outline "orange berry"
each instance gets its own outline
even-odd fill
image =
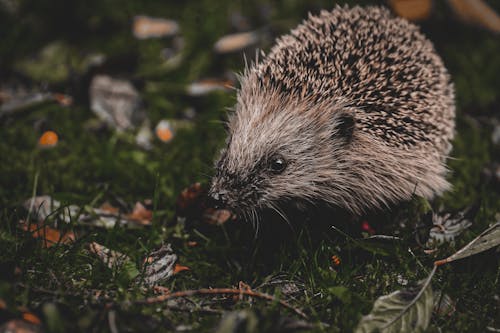
[[[58,143],[58,134],[53,131],[47,131],[42,134],[38,141],[39,146],[44,148],[53,147]]]

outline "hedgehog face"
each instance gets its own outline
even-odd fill
[[[221,205],[226,206],[239,214],[252,216],[254,211],[266,208],[278,210],[282,203],[296,200],[313,202],[321,200],[320,196],[332,181],[332,174],[338,161],[337,157],[345,148],[352,136],[353,118],[342,112],[335,113],[333,118],[318,110],[308,110],[309,104],[291,103],[266,104],[263,99],[261,104],[238,104],[236,112],[229,122],[229,134],[226,147],[222,150],[216,166],[216,173],[212,181],[210,196]]]

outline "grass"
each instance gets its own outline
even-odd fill
[[[46,85],[52,90],[72,95],[76,102],[68,108],[53,104],[39,105],[1,121],[0,153],[0,297],[7,305],[0,308],[0,322],[20,317],[23,307],[40,317],[43,329],[49,332],[84,331],[111,331],[110,320],[114,315],[119,331],[171,331],[185,327],[197,331],[212,331],[220,324],[223,312],[240,311],[238,320],[228,322],[239,327],[224,332],[271,332],[292,330],[293,325],[300,326],[299,318],[275,303],[258,300],[204,297],[150,306],[132,304],[150,293],[135,285],[126,270],[110,270],[88,251],[88,244],[94,241],[124,253],[136,263],[164,242],[172,244],[181,264],[190,267],[162,284],[173,291],[213,287],[236,287],[241,280],[260,291],[282,298],[309,314],[310,331],[344,332],[352,330],[378,297],[401,288],[401,278],[414,284],[426,276],[434,261],[454,252],[499,218],[500,204],[498,181],[490,173],[500,154],[500,148],[491,142],[491,129],[500,100],[498,74],[500,45],[494,35],[456,21],[443,3],[436,4],[432,17],[422,23],[422,30],[432,39],[456,82],[458,105],[457,136],[449,165],[454,189],[430,204],[435,211],[457,212],[473,206],[473,225],[453,243],[440,247],[438,252],[427,256],[415,241],[414,224],[428,224],[428,206],[419,199],[364,217],[380,234],[399,234],[402,242],[376,243],[361,240],[360,222],[331,211],[320,210],[294,214],[294,232],[276,216],[265,214],[259,238],[242,220],[215,227],[190,218],[184,224],[175,218],[175,201],[181,190],[195,182],[208,183],[216,150],[223,145],[225,109],[235,103],[234,93],[220,92],[197,98],[186,97],[182,90],[188,83],[200,78],[221,76],[226,71],[242,71],[243,55],[216,56],[210,49],[220,36],[234,31],[229,20],[231,13],[242,12],[253,29],[263,27],[272,36],[288,31],[311,11],[331,7],[330,3],[289,1],[270,4],[259,2],[206,1],[175,3],[128,1],[33,1],[23,0],[14,16],[0,9],[0,85],[9,86],[21,82],[38,89]],[[88,130],[93,115],[88,106],[87,88],[91,74],[76,65],[74,73],[53,73],[51,65],[25,66],[38,50],[57,40],[72,64],[82,64],[87,53],[101,52],[109,59],[99,71],[131,79],[139,86],[152,125],[164,118],[181,118],[185,108],[195,108],[196,114],[191,127],[179,131],[171,144],[156,142],[150,152],[136,147],[133,134]],[[499,328],[499,256],[493,250],[439,269],[432,286],[451,297],[457,309],[452,315],[433,315],[429,332],[485,331],[487,326]],[[18,227],[19,220],[28,218],[22,205],[33,193],[51,195],[66,205],[97,206],[106,201],[129,208],[138,200],[153,199],[155,208],[152,227],[133,230],[117,227],[107,230],[58,222],[63,229],[78,231],[77,242],[47,248]],[[172,18],[180,23],[185,45],[179,67],[166,67],[158,54],[171,44],[170,40],[135,40],[130,32],[130,21],[137,13]],[[37,149],[37,138],[47,129],[55,130],[61,138],[54,149]],[[110,309],[105,302],[87,296],[94,290],[104,291],[117,306]],[[342,264],[335,266],[330,258],[339,255]],[[272,39],[263,41],[261,47],[268,48]],[[210,307],[214,312],[203,311],[201,305]],[[199,244],[192,248],[187,241],[195,241]]]

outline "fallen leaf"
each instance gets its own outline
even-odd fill
[[[183,271],[190,270],[190,268],[189,267],[177,264],[174,267],[173,274],[176,274]]]
[[[47,195],[42,195],[31,198],[25,201],[23,205],[25,209],[34,214],[38,221],[44,221],[50,216],[54,215],[59,219],[67,223],[71,222],[72,220],[76,218],[79,213],[80,209],[79,207],[74,205],[64,206],[58,201]]]
[[[58,134],[53,131],[47,131],[42,134],[38,141],[38,145],[43,148],[48,148],[56,146],[58,142]]]
[[[426,247],[429,248],[435,247],[435,245],[447,242],[453,242],[455,238],[472,225],[472,223],[469,219],[465,218],[465,212],[461,212],[455,216],[451,216],[451,214],[438,215],[434,213],[432,217],[433,226],[429,233],[429,238],[426,244]]]
[[[153,134],[151,129],[150,127],[150,123],[148,119],[146,119],[141,126],[136,136],[135,141],[138,146],[146,150],[151,150],[153,146],[152,143],[153,138]]]
[[[476,24],[496,33],[500,33],[500,18],[499,14],[494,11],[487,3],[482,0],[448,0],[449,5],[451,6],[454,11],[463,21]]]
[[[119,214],[119,208],[115,207],[108,202],[108,201],[105,202],[98,208],[102,211],[111,214]]]
[[[393,10],[397,15],[413,21],[425,19],[429,17],[432,7],[432,0],[389,0],[389,4]]]
[[[144,225],[150,225],[153,215],[152,211],[146,209],[144,205],[140,202],[136,202],[136,203],[133,210],[131,214],[128,214],[124,216],[128,219],[130,219],[135,220]]]
[[[127,261],[131,263],[131,259],[126,255],[118,251],[112,250],[104,246],[99,244],[96,242],[92,242],[89,246],[90,252],[95,255],[109,268],[114,270],[122,267]]]
[[[162,18],[154,18],[146,16],[135,16],[133,24],[133,33],[135,37],[139,39],[156,38],[172,36],[179,32],[179,25],[176,21]]]
[[[39,333],[43,332],[41,326],[30,323],[23,320],[15,319],[7,322],[0,326],[0,332],[5,332],[5,333],[9,332],[22,333]]]
[[[53,96],[54,100],[58,102],[59,104],[59,105],[67,107],[67,106],[71,106],[73,103],[73,98],[70,96],[63,94],[58,93],[54,93]]]
[[[23,320],[27,321],[28,322],[36,325],[40,325],[41,323],[41,322],[40,318],[31,312],[23,312],[22,315]]]
[[[220,321],[217,328],[214,332],[221,333],[251,332],[257,332],[258,328],[259,320],[254,312],[247,309],[248,310],[239,310],[230,312],[225,314]]]
[[[242,50],[256,44],[259,39],[259,35],[255,32],[244,32],[240,33],[230,34],[220,38],[214,45],[214,51],[220,54],[235,52]]]
[[[385,333],[394,332],[424,332],[430,323],[434,303],[433,294],[430,282],[436,270],[436,265],[427,278],[418,289],[406,289],[396,291],[388,295],[382,296],[375,301],[372,311],[367,315],[362,317],[355,330],[354,333],[369,332],[381,332]]]
[[[25,231],[30,232],[33,238],[42,240],[43,244],[43,247],[48,248],[53,246],[57,244],[69,244],[75,241],[76,238],[74,233],[71,231],[63,233],[60,231],[43,224],[33,223],[29,224],[24,221],[20,221],[20,228]]]
[[[143,275],[138,277],[138,280],[147,286],[154,286],[164,281],[179,272],[190,269],[188,267],[179,265],[176,264],[178,258],[172,249],[171,244],[164,244],[159,249],[154,251],[147,255],[143,262]]]
[[[182,191],[178,197],[176,203],[177,211],[182,211],[187,209],[187,208],[197,204],[205,192],[200,183],[198,182],[191,185],[187,188]]]
[[[174,133],[171,124],[168,120],[161,120],[157,125],[155,129],[155,131],[157,138],[161,141],[166,143],[171,141],[174,137]]]
[[[233,82],[228,80],[214,79],[205,79],[203,80],[195,81],[189,85],[186,89],[187,94],[194,97],[206,95],[215,91],[229,91],[233,86]]]
[[[434,305],[434,313],[435,313],[440,316],[451,316],[456,310],[456,305],[449,295],[445,294],[440,291],[436,291],[435,293],[434,300],[435,298]]]
[[[434,263],[437,267],[438,266],[457,260],[465,258],[488,250],[499,245],[500,245],[500,222],[496,222],[496,223],[487,229],[477,237],[461,249],[454,254],[447,258],[439,260]]]
[[[92,111],[103,121],[109,126],[120,131],[134,128],[137,121],[141,116],[139,113],[140,99],[139,94],[132,84],[128,81],[114,78],[104,75],[96,75],[92,80],[90,87],[90,102]]]
[[[0,108],[0,118],[2,118],[33,107],[39,105],[53,101],[52,97],[50,93],[32,92],[23,90],[23,91],[2,92],[2,98]]]
[[[203,215],[205,223],[216,225],[220,225],[226,223],[226,222],[234,217],[233,213],[231,211],[224,209],[219,209],[207,208],[204,213]]]

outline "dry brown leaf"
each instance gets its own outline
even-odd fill
[[[115,207],[108,202],[107,201],[105,202],[98,208],[104,212],[111,214],[119,214],[119,208]]]
[[[164,244],[158,249],[150,253],[143,261],[143,276],[138,277],[142,281],[145,286],[154,286],[169,278],[173,275],[186,270],[190,270],[189,267],[176,264],[178,257],[173,251],[170,244]]]
[[[76,238],[74,233],[71,231],[63,233],[56,229],[50,227],[46,225],[34,223],[33,224],[29,224],[24,221],[20,221],[20,227],[22,230],[30,232],[33,238],[37,239],[41,239],[43,242],[43,247],[48,248],[60,243],[61,244],[68,244],[74,242]]]
[[[425,19],[429,17],[432,7],[432,0],[389,0],[389,4],[394,12],[399,16],[403,17],[409,20],[413,20],[413,21]]]
[[[40,325],[41,323],[41,322],[40,318],[31,312],[27,311],[25,312],[23,312],[22,315],[23,320],[36,325]]]
[[[136,203],[133,210],[131,214],[128,214],[124,216],[128,219],[130,219],[135,220],[144,225],[150,225],[153,215],[152,211],[147,209],[142,203],[138,202],[136,202]]]
[[[96,115],[110,127],[121,131],[134,128],[141,115],[139,108],[140,104],[140,95],[131,82],[124,80],[104,75],[97,75],[92,79],[89,90],[91,109]]]
[[[487,3],[482,0],[448,0],[448,2],[454,11],[463,21],[471,23],[477,24],[492,31],[496,33],[500,33],[500,18],[499,14],[494,11]]]
[[[67,106],[71,106],[73,103],[73,99],[71,96],[59,93],[54,93],[53,96],[54,99],[59,105],[67,107]]]
[[[237,52],[255,44],[258,42],[259,38],[258,34],[255,32],[245,32],[241,33],[230,34],[222,37],[214,44],[214,51],[221,54],[226,53]]]
[[[204,79],[202,80],[196,81],[188,85],[186,89],[188,95],[196,97],[197,96],[203,96],[215,91],[227,91],[231,89],[235,84],[231,81],[227,80],[215,79]]]
[[[180,29],[178,24],[176,21],[167,19],[159,18],[155,18],[144,16],[135,16],[133,24],[133,33],[135,37],[139,39],[156,38],[172,36],[178,33]]]
[[[173,274],[176,274],[180,272],[189,270],[191,269],[187,266],[185,266],[177,264],[174,267]]]
[[[129,257],[122,253],[108,248],[95,242],[91,242],[89,247],[90,252],[98,257],[108,268],[113,269],[120,267],[127,261],[132,261]]]
[[[199,182],[197,182],[188,187],[189,188],[184,189],[178,197],[176,203],[177,211],[183,211],[192,206],[197,204],[204,192],[203,188]]]
[[[45,131],[41,136],[38,141],[38,143],[39,147],[44,148],[50,148],[56,146],[58,142],[58,136],[56,132],[52,131]]]
[[[158,139],[161,141],[166,143],[171,141],[172,140],[174,136],[174,132],[172,128],[172,126],[168,120],[161,120],[157,125],[155,128],[155,132]]]
[[[435,261],[434,265],[438,266],[471,256],[488,250],[495,247],[500,246],[500,221],[491,226],[470,242],[458,251],[452,255],[447,258],[441,260]]]
[[[25,321],[23,320],[15,319],[7,322],[0,326],[0,332],[5,332],[26,333],[38,333],[42,332],[42,330],[40,326]]]
[[[203,216],[206,223],[216,225],[220,225],[225,223],[231,219],[232,219],[234,215],[229,210],[223,209],[219,209],[207,208],[205,211]]]

